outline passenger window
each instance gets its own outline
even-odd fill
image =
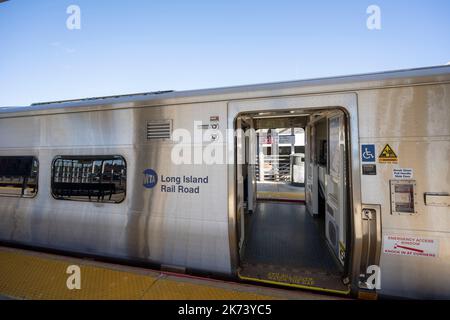
[[[55,199],[62,200],[74,200],[91,202],[120,203],[125,199],[126,189],[126,163],[124,158],[120,156],[59,156],[54,159],[52,167],[52,180],[51,184],[52,194]]]
[[[38,160],[32,156],[0,156],[0,196],[18,197],[31,198],[36,196],[38,188]]]

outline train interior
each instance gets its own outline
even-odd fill
[[[334,292],[347,292],[349,287],[344,284],[346,263],[349,222],[346,216],[348,203],[347,176],[347,152],[346,116],[342,111],[336,110],[299,111],[252,113],[242,114],[235,120],[238,131],[236,142],[237,168],[237,216],[240,262],[239,276],[243,279]]]

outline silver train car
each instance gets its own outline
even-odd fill
[[[361,297],[450,298],[450,66],[443,66],[352,76],[182,92],[161,92],[34,104],[27,107],[1,108],[0,114],[0,242],[8,244],[23,245],[136,262],[148,262],[166,269],[266,283]],[[250,156],[259,154],[258,131],[274,128],[301,128],[304,133],[305,203],[258,199],[257,163]]]

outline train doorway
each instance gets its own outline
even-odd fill
[[[236,163],[237,217],[239,257],[239,275],[240,279],[345,294],[349,293],[347,279],[350,222],[348,218],[349,211],[348,168],[349,162],[347,157],[348,143],[346,114],[338,109],[331,110],[299,110],[284,112],[245,113],[236,118],[237,137],[236,142]]]

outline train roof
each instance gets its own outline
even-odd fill
[[[308,94],[370,89],[402,86],[441,82],[450,82],[450,65],[438,66],[372,73],[312,79],[228,87],[198,90],[176,91],[161,91],[100,97],[78,99],[59,101],[34,103],[29,106],[19,107],[0,107],[0,118],[39,114],[71,112],[93,110],[91,111],[130,108],[148,106],[159,106],[183,103],[192,103],[231,100],[272,96],[280,96],[294,94]]]

